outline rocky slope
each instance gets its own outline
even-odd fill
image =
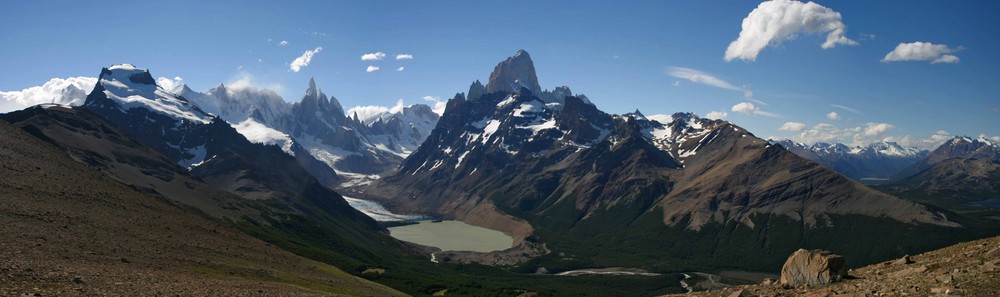
[[[623,115],[610,115],[575,95],[553,100],[553,92],[542,91],[541,97],[525,86],[516,92],[489,92],[475,99],[459,94],[449,101],[447,109],[427,141],[404,161],[397,173],[368,188],[368,194],[396,208],[433,213],[500,230],[521,238],[533,234],[555,252],[574,253],[589,265],[620,265],[641,263],[664,270],[704,260],[697,265],[716,265],[728,258],[748,267],[770,270],[800,243],[816,246],[848,245],[862,238],[849,235],[851,227],[872,224],[882,231],[910,229],[897,235],[907,238],[918,236],[917,230],[944,232],[960,225],[919,204],[880,193],[758,138],[736,125],[723,121],[703,119],[689,113],[677,113],[664,122],[649,120],[639,112]],[[900,239],[884,247],[853,248],[848,252],[860,261],[875,261],[906,250],[924,250],[942,244]],[[498,71],[507,71],[507,64],[530,65],[528,55],[519,53],[498,65]],[[488,85],[511,85],[515,82],[491,81]],[[712,247],[692,253],[691,245]],[[721,242],[741,243],[741,248],[728,247]],[[668,241],[688,241],[688,248]],[[494,73],[491,78],[513,76]],[[569,256],[553,262],[566,262]]]
[[[683,294],[687,296],[862,296],[942,296],[946,295],[967,296],[1000,296],[1000,237],[993,237],[959,244],[913,256],[898,259],[849,270],[848,277],[840,282],[827,285],[784,288],[777,284],[748,285],[711,291]]]
[[[790,151],[806,159],[812,160],[853,179],[869,183],[882,183],[886,180],[896,177],[902,171],[914,165],[927,155],[928,151],[911,147],[907,148],[893,142],[877,142],[864,146],[851,147],[840,143],[818,143],[811,145],[797,143],[787,139],[768,141],[773,144],[778,144]]]
[[[331,294],[382,296],[403,294],[388,288],[350,275],[335,267],[299,257],[229,227],[128,187],[69,158],[59,149],[32,136],[5,122],[0,122],[0,202],[0,247],[4,252],[0,257],[0,295],[73,296],[149,294],[172,295],[321,295]]]

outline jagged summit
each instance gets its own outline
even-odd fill
[[[315,82],[314,77],[311,77],[309,81],[309,88],[310,90],[314,90],[316,89],[316,85]]]
[[[497,65],[491,74],[488,82],[486,88],[487,93],[502,91],[513,93],[518,92],[522,86],[535,94],[540,94],[541,90],[533,63],[529,54],[525,50],[520,50],[513,56],[509,57]]]

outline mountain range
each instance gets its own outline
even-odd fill
[[[776,146],[729,122],[702,118],[690,113],[676,113],[666,119],[651,120],[638,111],[618,116],[603,112],[583,97],[571,94],[568,87],[539,92],[532,59],[521,50],[497,65],[483,93],[479,81],[470,86],[469,97],[460,92],[452,99],[428,139],[392,174],[365,188],[368,197],[400,210],[435,214],[507,232],[522,242],[544,242],[553,253],[527,264],[530,268],[562,269],[599,266],[686,267],[724,267],[738,262],[742,269],[773,270],[787,254],[801,246],[835,249],[860,263],[868,263],[905,251],[923,250],[953,241],[965,227],[940,211],[874,190],[823,166]],[[909,150],[889,147],[876,153],[920,154]],[[875,240],[876,234],[893,234],[893,240]],[[937,240],[925,240],[927,234],[942,234]]]
[[[335,97],[325,95],[311,79],[300,101],[287,102],[271,90],[221,85],[199,93],[183,85],[164,87],[145,69],[122,63],[101,70],[91,91],[84,96],[71,88],[59,102],[71,105],[45,104],[1,115],[0,132],[13,135],[7,146],[45,146],[44,151],[78,163],[76,168],[140,200],[148,198],[170,209],[168,221],[190,215],[243,233],[285,250],[411,294],[481,295],[486,292],[592,295],[605,283],[574,277],[554,280],[530,274],[597,267],[634,267],[664,274],[653,280],[675,282],[679,272],[730,269],[774,272],[790,252],[803,247],[836,250],[854,267],[999,233],[995,197],[1000,194],[1000,148],[989,140],[958,137],[929,152],[885,142],[863,147],[764,140],[736,124],[683,112],[649,118],[638,110],[621,115],[603,112],[585,96],[565,86],[542,90],[531,56],[522,49],[496,65],[485,85],[478,80],[449,100],[441,116],[422,104],[371,114],[348,114]],[[384,226],[352,207],[338,191],[380,202],[393,212],[427,214],[502,231],[516,240],[502,268],[428,262],[435,249],[394,240]],[[606,293],[673,292],[659,283],[625,277]],[[361,293],[396,292],[356,279]],[[55,180],[54,189],[80,189],[78,181]],[[893,180],[873,189],[858,181],[873,178]],[[302,276],[311,287],[317,280],[296,267],[288,272]],[[468,261],[490,264],[490,253]],[[11,142],[31,135],[37,140]]]
[[[804,158],[824,165],[850,178],[867,183],[883,183],[888,180],[896,179],[901,172],[911,167],[928,155],[928,151],[912,147],[904,147],[894,142],[875,142],[865,146],[850,146],[840,143],[817,143],[810,145],[799,143],[786,139],[780,140],[769,140],[770,143],[780,145],[786,149]]]

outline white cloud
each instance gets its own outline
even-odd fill
[[[801,34],[827,34],[826,39],[820,46],[824,49],[832,48],[839,44],[848,45],[855,45],[859,43],[844,36],[847,30],[839,12],[812,2],[805,3],[789,0],[775,0],[763,2],[743,19],[741,31],[738,38],[728,45],[725,55],[725,60],[730,61],[738,59],[754,61],[759,53],[767,46],[777,46],[786,40],[792,39]]]
[[[366,61],[370,61],[381,60],[387,55],[383,52],[376,52],[374,53],[367,53],[361,56],[361,60]]]
[[[952,48],[946,45],[918,41],[910,43],[901,43],[897,45],[895,49],[887,54],[882,60],[883,63],[899,61],[931,61],[931,64],[940,63],[955,63],[959,62],[959,58],[953,54],[962,48]]]
[[[396,71],[399,72],[404,71],[405,69],[405,67],[401,66],[397,68]]]
[[[243,71],[238,73],[237,75],[229,79],[225,84],[228,90],[239,90],[248,89],[253,91],[266,92],[274,92],[275,95],[284,91],[283,85],[274,83],[268,84],[261,83],[256,77],[247,72]]]
[[[279,44],[279,46],[284,46],[288,45],[288,42],[283,40],[284,41],[280,41]]]
[[[164,77],[159,77],[156,81],[157,85],[166,90],[173,93],[178,93],[184,85],[183,78],[177,76],[172,79]]]
[[[863,136],[876,137],[880,136],[884,134],[890,130],[895,128],[895,126],[891,124],[885,123],[866,123],[866,127],[864,129],[862,134]]]
[[[849,107],[841,105],[834,104],[830,104],[830,106],[838,108],[855,113],[860,113],[860,111],[856,109]]]
[[[23,89],[19,91],[14,91],[6,92],[0,91],[0,112],[8,112],[22,109],[31,106],[43,103],[53,103],[66,104],[76,106],[82,105],[86,98],[87,94],[93,90],[97,82],[97,78],[89,77],[71,77],[66,79],[58,78],[53,78],[46,82],[41,86],[36,86]]]
[[[732,106],[731,111],[740,113],[758,115],[770,117],[780,117],[777,114],[760,110],[757,106],[749,102],[741,102]]]
[[[399,54],[395,56],[396,61],[397,60],[408,60],[413,59],[413,55],[409,54]]]
[[[753,93],[750,89],[749,85],[738,87],[730,83],[711,74],[691,68],[670,66],[665,69],[666,74],[676,78],[678,78],[690,81],[694,83],[702,84],[723,89],[742,92],[746,99],[757,102],[763,105],[768,105],[767,103],[753,98]],[[681,85],[681,81],[677,80],[673,84],[674,87],[678,87]]]
[[[666,72],[670,76],[690,81],[695,83],[702,84],[724,89],[736,91],[744,91],[744,89],[736,86],[713,75],[694,69],[682,67],[667,67]],[[679,81],[675,81],[675,86],[679,86]]]
[[[840,120],[841,118],[837,112],[831,112],[827,114],[826,117],[831,120]]]
[[[804,130],[807,126],[803,123],[795,122],[785,122],[784,124],[780,126],[778,130],[783,131],[796,131],[796,132]]]
[[[371,65],[367,67],[366,72],[372,72],[377,71],[381,68],[373,65]]]
[[[921,142],[923,142],[928,145],[937,146],[954,137],[954,135],[944,130],[938,130],[933,134],[928,137]]]
[[[423,99],[427,101],[433,102],[434,104],[432,107],[432,111],[438,114],[439,116],[442,115],[446,108],[447,102],[446,100],[442,100],[438,97],[432,96],[424,96]]]
[[[734,112],[738,112],[743,113],[750,114],[760,109],[758,109],[758,108],[751,103],[747,102],[742,102],[732,106],[731,110]]]
[[[894,125],[886,123],[866,123],[865,125],[841,129],[831,124],[821,123],[813,127],[802,131],[797,136],[791,137],[795,141],[810,144],[818,142],[825,142],[829,143],[838,142],[853,146],[864,146],[874,142],[880,141],[895,142],[905,147],[917,147],[921,149],[932,149],[936,148],[946,141],[954,137],[952,134],[944,130],[939,130],[925,138],[916,138],[910,135],[885,135],[895,129]]]
[[[724,111],[710,111],[705,117],[705,118],[714,119],[720,119],[718,120],[724,119],[728,117],[728,113]]]
[[[389,112],[389,108],[382,106],[371,105],[367,106],[356,106],[351,108],[347,110],[347,116],[352,117],[356,115],[361,122],[368,123],[373,121],[383,114]]]
[[[305,67],[309,65],[313,56],[321,51],[323,47],[317,47],[313,50],[306,50],[303,54],[292,61],[290,65],[290,71],[295,72],[300,72],[301,68]]]

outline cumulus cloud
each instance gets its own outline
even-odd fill
[[[372,61],[381,60],[387,55],[383,52],[376,52],[374,53],[367,53],[361,56],[361,60],[366,61]]]
[[[760,110],[757,106],[749,102],[741,102],[732,106],[731,111],[740,113],[758,115],[770,117],[780,117],[777,114]]]
[[[832,104],[830,104],[831,107],[834,107],[838,108],[855,113],[860,113],[860,111],[856,109],[842,105]]]
[[[890,130],[895,128],[895,126],[891,124],[885,123],[866,123],[866,126],[863,131],[863,136],[876,137],[880,136],[884,134]]]
[[[427,101],[433,102],[432,111],[439,115],[439,116],[442,115],[446,108],[447,102],[446,100],[442,100],[438,97],[432,96],[424,96],[423,99]]]
[[[839,120],[841,119],[840,115],[836,112],[831,112],[827,114],[826,117],[831,120]]]
[[[705,117],[705,118],[714,119],[724,119],[728,117],[728,113],[724,111],[710,111]]]
[[[667,67],[666,72],[670,76],[690,81],[695,83],[702,84],[724,89],[736,91],[744,91],[743,89],[732,84],[713,75],[694,69],[682,67]],[[674,86],[679,86],[680,82],[676,80]]]
[[[399,54],[395,56],[396,61],[397,60],[408,60],[413,59],[413,55],[409,54]]]
[[[283,40],[284,41],[280,41],[279,44],[279,46],[284,46],[288,45],[288,42]]]
[[[405,69],[405,67],[401,66],[397,68],[396,71],[399,72],[404,71]]]
[[[294,72],[298,72],[304,67],[309,65],[314,55],[318,53],[322,50],[322,47],[317,47],[313,50],[307,50],[300,56],[293,60],[290,64],[290,71]]]
[[[351,117],[356,115],[361,122],[368,124],[376,121],[380,118],[393,114],[402,112],[405,107],[403,99],[398,99],[395,104],[391,107],[379,106],[375,105],[359,106],[352,107],[347,110],[347,115]]]
[[[380,67],[372,65],[371,65],[367,67],[366,72],[372,72],[380,70]]]
[[[887,54],[882,60],[883,63],[901,61],[931,61],[930,64],[943,63],[959,63],[959,58],[953,54],[962,48],[952,48],[943,44],[935,44],[927,42],[919,42],[901,43],[897,45],[895,49]]]
[[[53,78],[46,82],[41,86],[35,86],[23,89],[19,91],[0,91],[0,112],[8,112],[23,109],[30,106],[45,103],[56,103],[77,106],[82,105],[86,98],[87,94],[93,90],[97,82],[97,78],[91,77],[72,77],[67,79],[57,78]]]
[[[807,126],[803,123],[795,122],[786,122],[778,128],[781,131],[794,131],[796,132],[804,130]]]
[[[274,93],[275,96],[284,91],[284,86],[280,84],[260,82],[262,81],[247,72],[244,71],[239,73],[235,76],[230,78],[225,84],[228,90],[240,90],[247,89],[252,91],[267,92]]]
[[[826,40],[821,44],[821,48],[826,49],[832,48],[838,45],[858,45],[856,41],[849,39],[845,36],[847,26],[843,23],[840,13],[828,8],[812,2],[803,3],[798,1],[786,0],[775,0],[761,3],[758,7],[749,13],[742,21],[742,29],[737,39],[730,43],[725,54],[725,61],[731,61],[737,59],[754,61],[759,53],[767,46],[777,46],[786,40],[793,39],[798,35],[807,34],[821,34],[826,33]]]

